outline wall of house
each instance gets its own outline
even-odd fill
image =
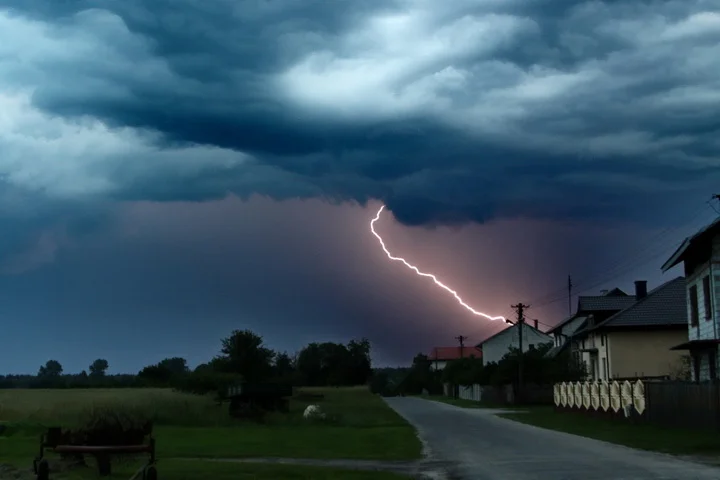
[[[688,319],[688,340],[695,340],[716,339],[720,338],[720,309],[717,308],[720,303],[720,235],[713,239],[712,250],[707,262],[700,264],[691,271],[686,271],[687,287]],[[700,374],[699,378],[695,378],[695,373],[693,368],[693,380],[704,381],[710,379],[710,360],[706,352],[699,357]],[[698,312],[698,325],[691,326],[691,306],[690,293],[693,286],[697,288]],[[705,300],[703,286],[703,280],[706,276],[710,276],[711,286],[711,305],[713,309],[708,318],[705,306]],[[716,371],[720,373],[720,351],[716,356]]]
[[[688,352],[669,350],[672,347],[688,341],[687,330],[676,330],[648,331],[625,331],[607,332],[607,337],[609,360],[609,366],[612,378],[671,376],[676,376],[683,363],[682,357]]]
[[[573,320],[565,325],[560,329],[554,332],[554,345],[558,347],[563,345],[585,320],[585,317],[580,317]]]
[[[517,325],[509,328],[480,345],[483,351],[483,364],[500,361],[509,351],[511,347],[515,348],[519,348],[519,333]],[[526,352],[532,347],[537,348],[542,344],[553,343],[553,338],[543,333],[539,332],[527,324],[523,324],[523,351]]]

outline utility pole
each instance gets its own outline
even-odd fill
[[[525,318],[524,314],[529,305],[524,305],[522,302],[510,307],[516,310],[518,331],[519,348],[518,361],[518,377],[517,381],[518,387],[515,398],[516,402],[519,400],[522,395],[523,375],[523,334]]]
[[[572,315],[572,284],[571,277],[572,276],[568,275],[568,315]]]
[[[454,338],[459,341],[460,347],[460,357],[463,358],[464,358],[464,351],[463,353],[464,347],[464,341],[467,340],[468,337],[466,336],[460,335]]]

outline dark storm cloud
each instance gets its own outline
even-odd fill
[[[298,2],[168,0],[164,1],[52,2],[0,2],[10,9],[0,17],[9,53],[0,64],[6,94],[2,101],[16,117],[16,136],[0,140],[2,148],[37,160],[0,162],[0,171],[17,187],[70,199],[90,195],[120,199],[199,200],[258,193],[279,197],[326,197],[337,201],[381,198],[402,222],[412,224],[480,222],[503,215],[563,218],[632,216],[708,186],[717,180],[720,119],[716,80],[720,65],[718,1],[629,3],[625,2],[474,1],[436,2],[426,0]],[[59,142],[52,165],[35,152],[45,135]]]

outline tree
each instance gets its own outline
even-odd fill
[[[167,370],[171,376],[176,376],[185,374],[189,372],[186,359],[179,357],[170,357],[172,358],[167,358],[158,363],[158,367]]]
[[[40,367],[38,374],[39,377],[43,377],[48,378],[53,377],[58,377],[63,373],[63,368],[61,364],[56,360],[48,360],[45,365]]]
[[[97,359],[89,366],[90,373],[90,377],[97,378],[106,376],[106,372],[109,367],[108,361],[104,359]]]
[[[229,337],[222,340],[221,356],[216,360],[216,365],[226,372],[241,375],[246,382],[261,382],[269,378],[272,373],[272,363],[275,353],[264,346],[262,337],[249,330],[234,330]]]
[[[294,370],[293,361],[286,351],[281,353],[278,353],[275,357],[274,365],[275,375],[281,377],[291,374]]]

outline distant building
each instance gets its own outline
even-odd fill
[[[646,281],[636,281],[636,295],[624,297],[630,305],[610,315],[598,315],[594,313],[586,313],[585,323],[574,332],[571,338],[573,351],[584,364],[590,380],[605,380],[639,378],[666,378],[678,376],[683,368],[681,354],[670,349],[687,339],[687,319],[685,295],[685,277],[677,277],[648,292]],[[592,308],[609,307],[610,302],[596,301],[591,305],[581,306],[587,312]]]
[[[512,325],[479,343],[476,347],[482,351],[482,356],[483,364],[494,362],[498,362],[509,352],[511,348],[519,349],[519,329],[518,325]],[[539,346],[553,343],[553,338],[537,328],[537,321],[535,327],[523,322],[523,340],[522,351],[526,352]]]
[[[720,302],[720,218],[719,218],[683,242],[662,267],[663,273],[683,262],[686,281],[686,316],[687,340],[675,346],[674,350],[689,352],[692,365],[691,372],[694,381],[718,381],[718,349],[720,342],[718,303]]]
[[[579,296],[576,311],[577,312],[546,332],[554,337],[554,347],[548,352],[547,356],[554,356],[566,349],[574,346],[573,341],[579,332],[587,328],[589,321],[600,323],[615,314],[632,305],[636,302],[635,297],[629,295],[618,287],[608,291],[602,291],[601,295],[587,296]],[[582,353],[581,342],[573,348],[574,361],[587,363],[585,368],[589,371],[596,367],[592,363],[592,359]]]
[[[482,358],[482,351],[476,347],[470,346],[466,346],[462,348],[458,346],[452,347],[435,347],[433,349],[428,357],[432,362],[432,368],[436,371],[444,369],[449,361],[456,360],[465,357],[470,358],[468,357]]]

